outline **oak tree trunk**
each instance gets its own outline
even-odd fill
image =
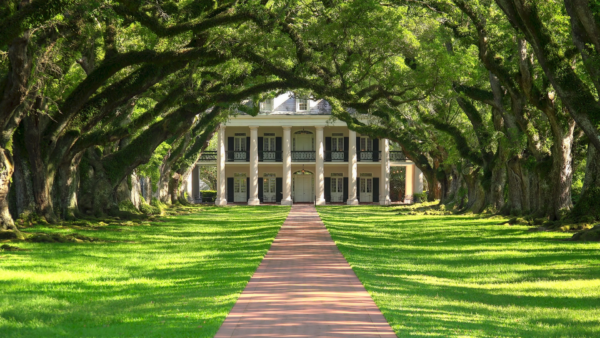
[[[0,228],[3,230],[11,230],[18,231],[18,230],[9,211],[8,202],[8,196],[10,187],[10,183],[14,170],[11,153],[7,150],[0,147]]]
[[[568,211],[572,208],[571,187],[573,174],[572,161],[572,148],[574,137],[575,122],[573,121],[566,132],[560,140],[555,138],[552,153],[552,158],[553,162],[550,177],[551,183],[548,196],[549,201],[548,205],[547,214],[550,220],[555,220],[559,219],[564,215],[564,211]]]

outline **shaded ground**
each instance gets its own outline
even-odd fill
[[[0,337],[212,337],[216,332],[261,261],[289,211],[289,207],[272,206],[256,208],[235,206],[224,208],[204,207],[196,214],[163,218],[161,222],[156,222],[134,226],[107,225],[76,229],[78,233],[94,237],[101,241],[92,243],[9,243],[13,246],[30,251],[0,251]],[[74,232],[73,227],[34,226],[23,231],[69,234]]]
[[[571,233],[529,232],[527,226],[499,225],[499,219],[487,219],[468,216],[425,216],[399,215],[400,207],[361,206],[357,207],[328,206],[318,208],[320,215],[336,243],[399,337],[599,337],[600,331],[600,243],[594,242],[581,243],[561,241],[571,237]]]

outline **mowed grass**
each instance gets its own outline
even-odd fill
[[[498,219],[485,219],[468,216],[398,216],[398,207],[361,206],[356,207],[328,206],[317,209],[337,245],[388,321],[399,337],[600,337],[600,243],[581,243],[560,241],[572,235],[567,233],[529,232],[527,227],[502,225]]]
[[[148,226],[110,226],[97,231],[78,231],[89,236],[107,241],[100,243],[70,244],[20,243],[15,245],[32,251],[0,252],[0,337],[213,337],[266,253],[289,211],[289,207],[270,206],[254,207],[235,206],[222,208],[205,207],[196,214],[172,217]],[[28,231],[69,232],[73,230],[35,227]]]

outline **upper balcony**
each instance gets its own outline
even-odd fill
[[[283,160],[283,151],[258,151],[259,162],[268,162],[281,163]],[[357,154],[357,161],[365,163],[381,162],[382,151],[359,151]],[[316,151],[291,151],[291,158],[292,162],[316,162]],[[226,151],[226,162],[250,162],[250,151]],[[330,162],[348,163],[348,151],[326,151],[324,161]],[[217,159],[217,151],[204,151],[200,157],[199,162],[207,164],[210,163],[216,163]],[[389,151],[389,161],[393,163],[396,162],[407,162],[409,161],[402,151]]]

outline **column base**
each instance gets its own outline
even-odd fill
[[[293,205],[293,201],[290,197],[289,199],[285,199],[281,201],[281,205],[291,205],[289,206]]]
[[[390,196],[385,196],[384,198],[380,197],[380,205],[391,205],[391,201],[389,197]]]
[[[252,199],[248,200],[248,205],[254,206],[259,205],[260,205],[260,200],[258,199]]]
[[[218,206],[223,206],[227,205],[227,200],[225,199],[216,199],[215,201],[215,205]]]
[[[326,205],[326,200],[324,199],[317,199],[315,204],[318,205]]]
[[[347,201],[347,205],[359,205],[359,203],[358,199],[354,198],[356,199],[348,199]]]

